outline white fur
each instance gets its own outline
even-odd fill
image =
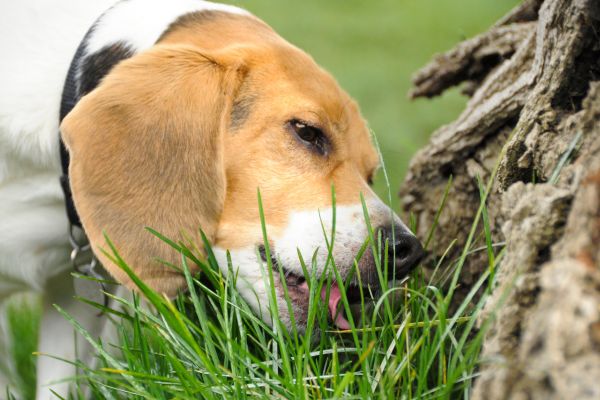
[[[209,9],[240,14],[248,14],[246,11],[234,6],[211,3],[206,1],[188,0],[167,1],[163,0],[130,0],[118,5],[119,13],[111,13],[99,23],[95,30],[92,40],[88,43],[87,52],[93,52],[98,51],[108,43],[123,40],[139,51],[151,47],[170,24],[179,16],[190,12]],[[114,30],[115,26],[119,26],[119,30]]]
[[[322,269],[328,258],[328,250],[325,235],[327,235],[327,240],[332,241],[333,208],[328,208],[323,210],[294,212],[290,214],[288,225],[282,236],[274,240],[274,247],[278,258],[287,269],[300,275],[302,271],[298,258],[297,251],[298,249],[307,264],[316,253],[317,265]],[[355,256],[368,237],[367,227],[361,202],[355,205],[337,206],[335,210],[336,228],[333,238],[333,246],[332,253],[337,266],[344,269],[351,268]],[[384,225],[391,225],[392,222],[404,226],[398,217],[375,196],[365,202],[373,228]]]
[[[114,4],[116,0],[20,0],[16,1],[0,1],[0,144],[0,306],[13,293],[29,290],[44,290],[48,293],[41,330],[40,351],[69,359],[74,355],[73,328],[49,305],[54,302],[75,314],[94,336],[100,335],[104,327],[104,319],[97,319],[93,310],[73,300],[73,285],[70,277],[68,227],[63,195],[59,185],[60,167],[58,145],[59,110],[63,86],[71,60],[84,35],[97,18]],[[87,50],[93,51],[117,40],[123,40],[139,51],[151,47],[164,30],[180,15],[195,10],[211,9],[240,13],[246,12],[238,8],[197,0],[129,0],[115,5],[97,27]],[[51,398],[50,388],[66,398],[68,384],[45,386],[49,382],[73,375],[73,370],[68,364],[42,357],[38,363],[38,399]],[[0,364],[9,358],[4,353],[10,345],[4,335],[0,335]],[[0,399],[4,398],[6,379],[0,371]],[[78,342],[80,354],[84,358],[89,349],[79,337]],[[5,329],[0,315],[0,333]]]
[[[255,246],[246,247],[230,251],[231,266],[233,270],[229,271],[229,264],[227,256],[228,250],[216,247],[212,248],[223,275],[227,277],[236,276],[236,289],[242,296],[255,313],[265,321],[269,323],[268,291],[266,283],[266,266],[259,257]]]

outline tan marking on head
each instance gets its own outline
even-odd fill
[[[337,204],[359,203],[361,191],[368,198],[372,193],[365,182],[380,162],[371,142],[370,134],[355,102],[340,88],[335,80],[305,53],[277,36],[266,39],[266,31],[275,34],[265,25],[254,26],[251,19],[245,24],[238,23],[243,17],[231,16],[232,25],[219,39],[249,43],[243,56],[249,71],[238,96],[252,98],[250,111],[244,114],[244,124],[236,124],[235,132],[225,137],[226,171],[228,188],[222,217],[219,224],[217,244],[225,249],[241,247],[261,240],[256,188],[260,188],[270,235],[278,235],[278,228],[285,227],[290,211],[322,208],[331,206],[331,185],[335,185]],[[300,119],[322,129],[331,144],[332,151],[324,157],[309,150],[285,126],[291,119]],[[176,39],[203,45],[204,33],[218,31],[213,20],[198,25],[193,29],[189,26],[166,37],[166,41]]]

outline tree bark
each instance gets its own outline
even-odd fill
[[[432,97],[455,85],[463,83],[463,92],[471,96],[466,108],[456,121],[435,131],[429,144],[414,157],[400,193],[405,210],[416,215],[419,235],[424,238],[433,223],[450,176],[452,184],[431,243],[431,264],[444,253],[454,240],[464,244],[480,202],[477,176],[485,181],[493,175],[494,183],[487,202],[494,241],[506,248],[496,276],[496,285],[479,320],[494,319],[484,341],[480,374],[472,393],[474,399],[567,399],[600,399],[600,0],[526,0],[486,32],[460,44],[455,49],[436,57],[414,77],[413,97]],[[460,276],[460,287],[464,294],[488,266],[487,254],[483,251],[469,256]],[[455,245],[444,259],[451,260],[458,256],[461,246]],[[483,244],[481,236],[474,248]]]

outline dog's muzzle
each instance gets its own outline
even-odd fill
[[[424,256],[425,252],[419,240],[409,231],[401,225],[380,226],[374,231],[376,241],[381,244],[379,256],[381,269],[388,272],[384,280],[397,282],[406,277],[417,266]],[[359,309],[362,299],[370,301],[378,297],[382,293],[376,264],[372,259],[368,262],[358,263],[363,265],[360,269],[361,278],[354,276],[349,282],[345,282],[346,288],[345,293],[353,314]],[[342,283],[333,278],[330,285],[324,285],[321,290],[320,298],[326,304],[330,319],[337,328],[344,330],[350,329],[350,325],[342,305],[342,292],[340,287]],[[282,271],[290,300],[302,304],[307,304],[310,291],[307,278],[294,272],[279,263],[276,256],[272,254],[272,264],[277,275]],[[258,251],[263,262],[267,262],[267,257],[264,246],[258,245]],[[341,279],[348,279],[350,274],[351,268],[345,268]],[[362,257],[372,257],[370,251],[365,253]],[[278,249],[273,249],[274,253]]]

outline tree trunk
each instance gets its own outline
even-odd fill
[[[433,97],[449,87],[464,82],[464,92],[471,97],[465,110],[457,120],[434,133],[429,144],[414,157],[400,194],[406,211],[416,215],[419,235],[424,238],[433,223],[450,176],[452,184],[431,243],[432,258],[440,257],[454,239],[464,244],[481,201],[477,177],[485,181],[496,174],[487,203],[494,241],[505,245],[505,251],[496,276],[496,285],[485,307],[481,320],[495,316],[484,342],[480,372],[472,394],[475,399],[600,399],[600,0],[526,0],[484,34],[459,44],[455,49],[438,56],[415,76],[412,97]],[[466,290],[489,267],[484,250],[469,257],[460,275],[461,290]],[[461,246],[454,246],[445,259],[455,259]]]

